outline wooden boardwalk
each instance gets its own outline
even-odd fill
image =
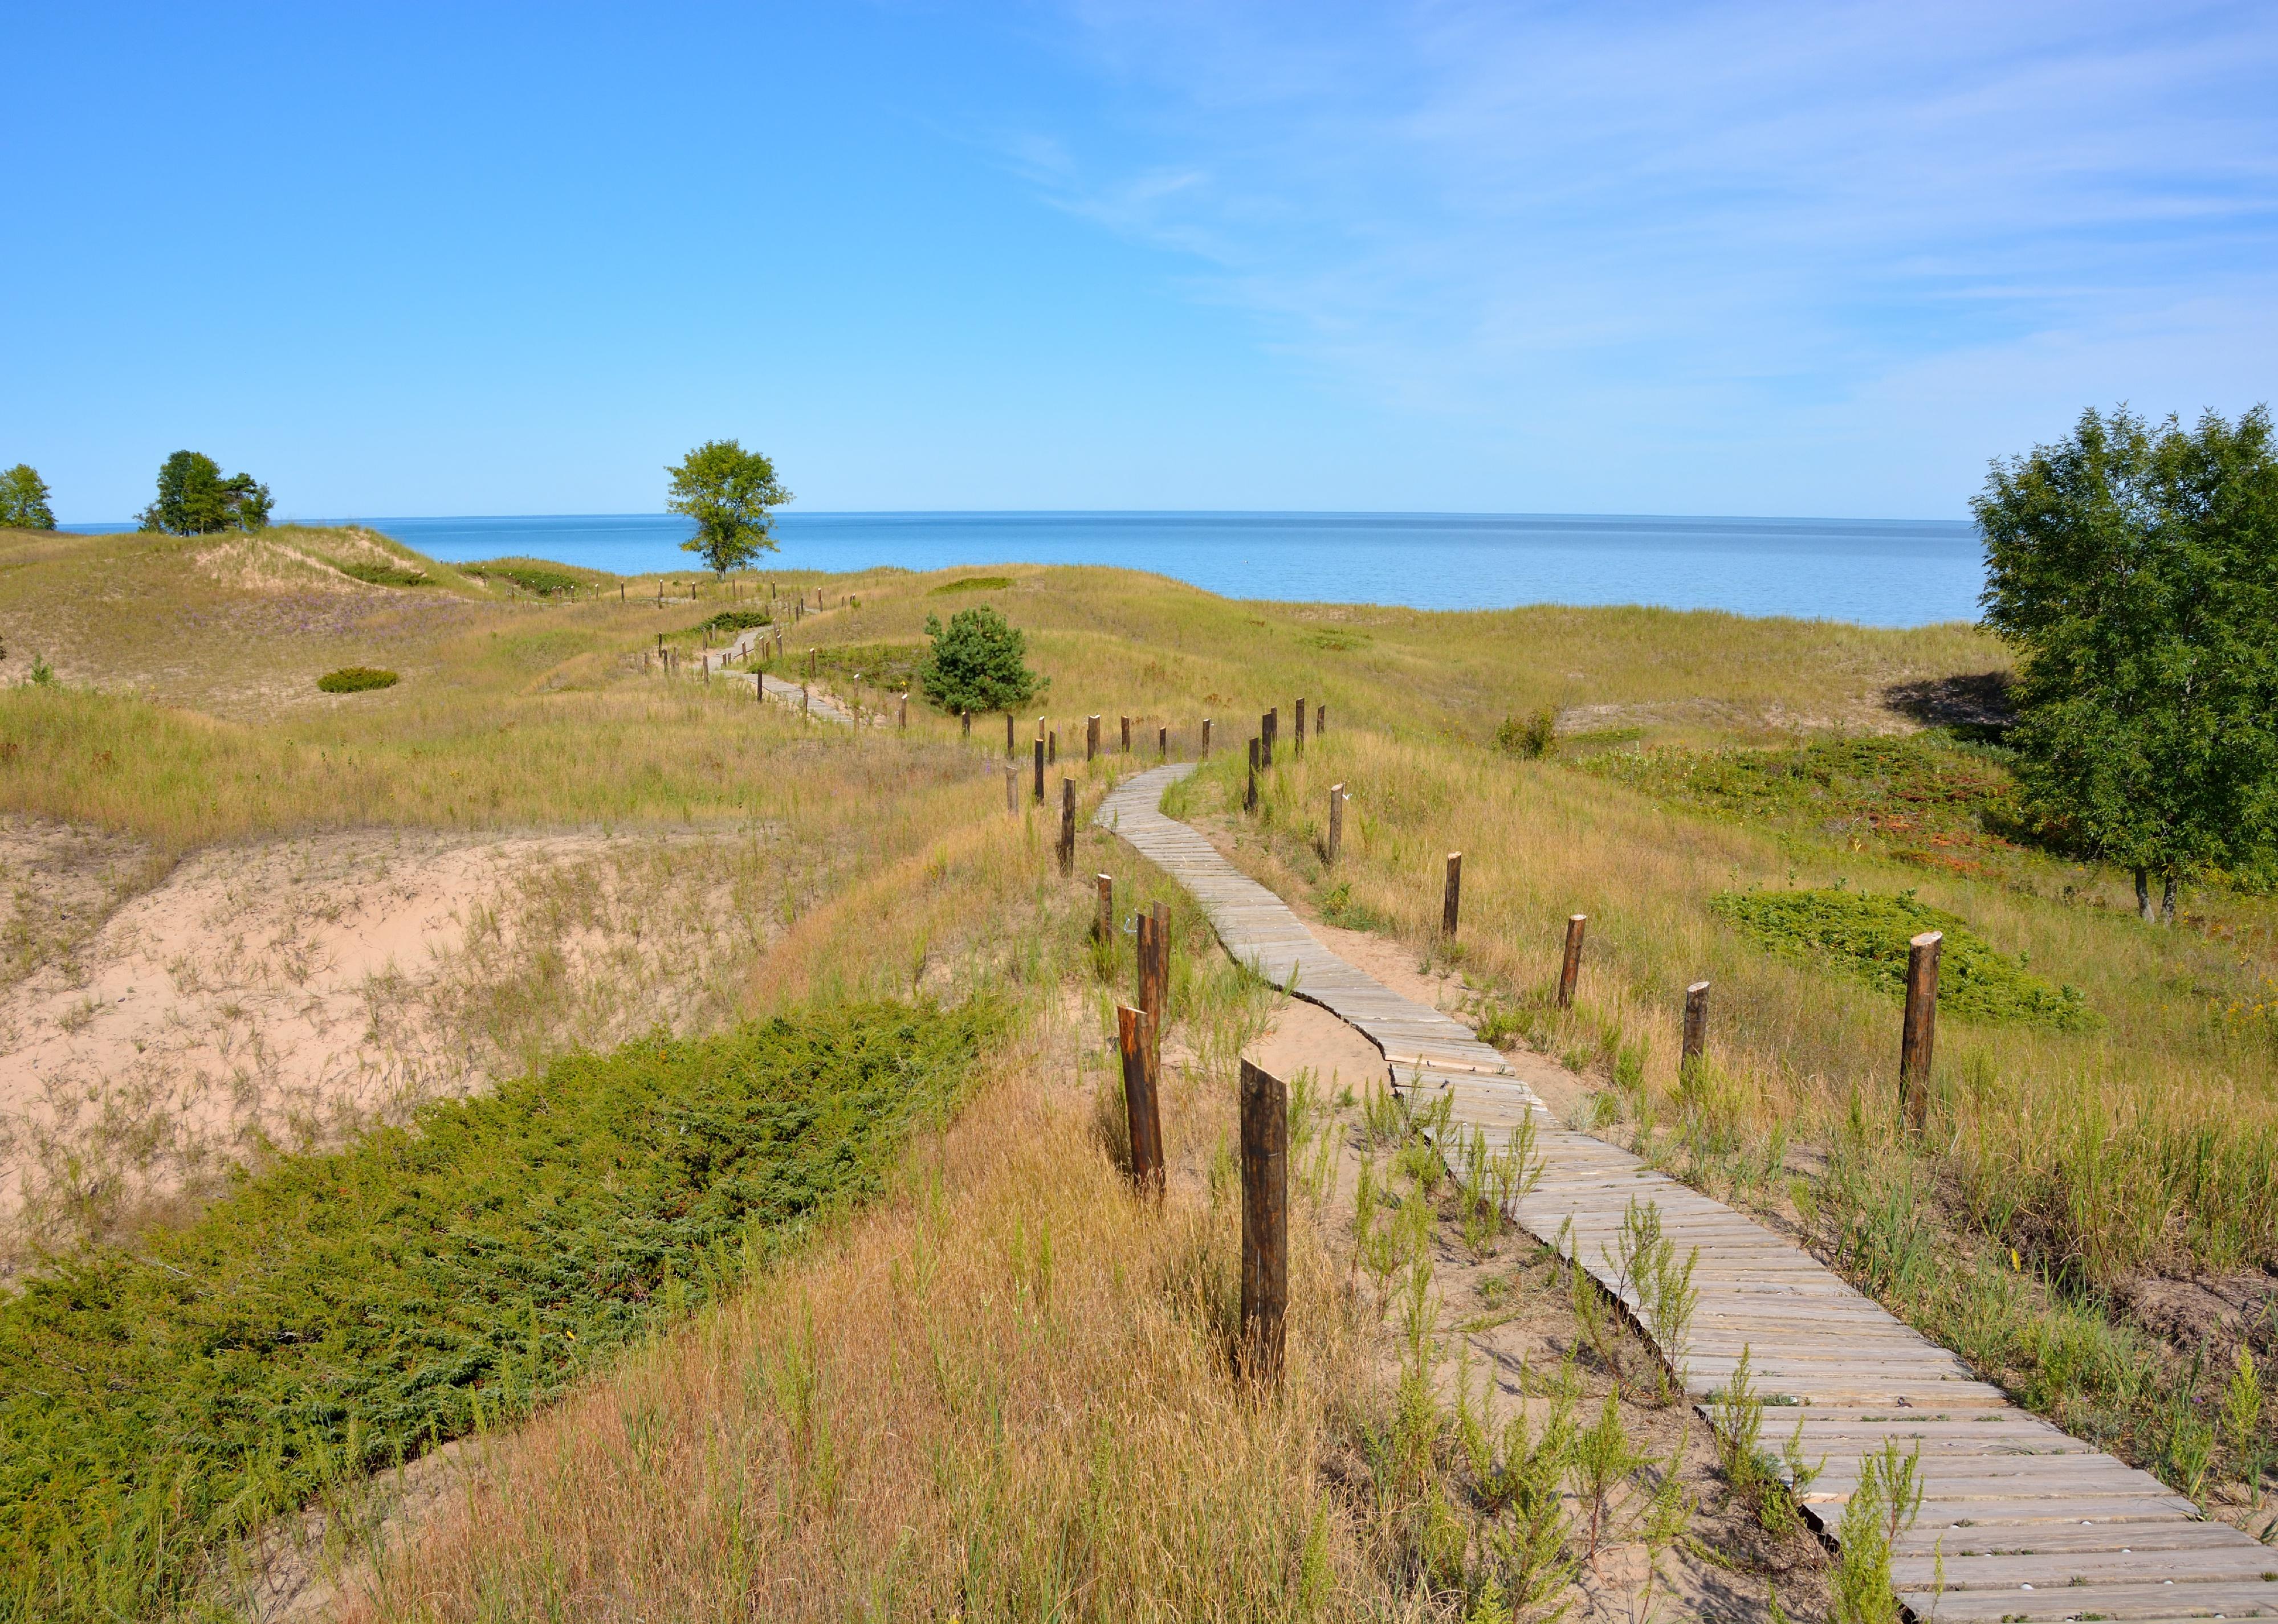
[[[775,698],[796,712],[802,710],[802,685],[763,673],[736,673],[725,669],[730,662],[746,656],[771,632],[768,628],[745,629],[727,648],[702,655],[707,671],[716,662],[722,680],[753,681],[761,699]],[[804,708],[806,714],[815,719],[852,726],[855,720],[850,711],[833,697],[818,688],[807,692]]]
[[[1413,1099],[1452,1099],[1454,1125],[1496,1139],[1531,1116],[1546,1166],[1540,1183],[1512,1215],[1523,1229],[1576,1259],[1610,1292],[1617,1285],[1609,1257],[1630,1201],[1654,1205],[1680,1250],[1698,1247],[1699,1307],[1685,1345],[1659,1350],[1703,1407],[1748,1352],[1754,1389],[1766,1399],[1764,1438],[1776,1445],[1800,1424],[1805,1458],[1825,1468],[1800,1497],[1808,1513],[1831,1535],[1859,1475],[1861,1460],[1892,1438],[1919,1453],[1925,1490],[1918,1521],[1898,1546],[1892,1574],[1901,1602],[1916,1620],[2167,1620],[2278,1616],[2278,1552],[2227,1525],[2201,1520],[2194,1504],[2152,1478],[2031,1415],[1789,1241],[1601,1140],[1561,1127],[1494,1048],[1447,1015],[1395,994],[1325,948],[1276,895],[1239,873],[1196,831],[1160,813],[1160,793],[1190,765],[1139,773],[1107,796],[1096,817],[1196,896],[1232,957],[1357,1027],[1385,1054],[1393,1086]]]

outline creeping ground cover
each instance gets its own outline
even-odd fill
[[[410,1130],[381,1130],[339,1155],[292,1156],[250,1178],[187,1228],[57,1261],[0,1315],[0,1620],[114,1619],[167,1612],[194,1595],[214,1548],[331,1483],[531,1407],[647,1327],[719,1290],[829,1212],[874,1189],[912,1125],[946,1114],[1004,1017],[978,1003],[954,1011],[883,1003],[757,1024],[701,1041],[642,1040],[608,1056],[574,1055],[483,1097],[427,1107]]]
[[[1911,937],[1932,930],[1943,932],[1938,1006],[1945,1014],[1991,1023],[2023,1024],[2056,1031],[2078,1031],[2094,1024],[2094,1017],[2076,987],[2053,985],[1978,937],[1960,917],[1917,901],[1910,890],[1889,896],[1844,888],[1728,891],[1710,898],[1709,907],[1769,949],[1784,957],[1826,965],[1895,996],[1903,996]]]
[[[393,686],[400,680],[397,673],[386,669],[365,667],[346,667],[327,673],[317,679],[317,687],[323,691],[330,693],[351,693],[367,691]]]

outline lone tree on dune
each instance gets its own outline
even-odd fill
[[[269,489],[243,472],[224,480],[214,459],[186,449],[170,456],[158,472],[156,500],[139,516],[141,530],[184,535],[209,533],[231,529],[258,531],[268,524],[272,504]]]
[[[707,441],[689,454],[681,464],[666,469],[672,477],[668,510],[692,517],[697,523],[697,535],[682,544],[684,550],[698,553],[718,576],[745,564],[760,553],[775,549],[769,509],[794,499],[791,492],[780,486],[771,460],[761,453],[745,452],[736,439]]]
[[[951,712],[1009,711],[1036,695],[1043,682],[1025,665],[1025,635],[993,608],[984,606],[956,612],[945,629],[936,616],[928,615],[925,627],[933,646],[920,675],[925,696],[940,709]]]
[[[0,475],[0,527],[49,531],[57,527],[50,499],[51,492],[30,464],[19,463]]]
[[[2018,645],[2019,777],[2030,808],[2073,831],[2095,855],[2134,869],[2140,916],[2154,919],[2150,877],[2162,878],[2159,919],[2172,923],[2180,882],[2195,873],[2266,858],[2278,843],[2278,459],[2267,405],[2231,423],[2211,411],[2188,431],[2173,416],[2155,426],[2121,408],[2084,412],[2069,439],[1994,466],[1973,506],[1989,554],[1984,623]]]

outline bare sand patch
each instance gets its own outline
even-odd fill
[[[658,1025],[677,1031],[730,1012],[739,973],[769,934],[760,876],[769,842],[757,832],[618,836],[586,833],[479,837],[364,830],[209,849],[186,858],[148,889],[112,901],[135,849],[51,826],[14,827],[4,835],[10,873],[25,874],[10,918],[53,938],[61,926],[99,908],[100,922],[0,991],[0,1281],[19,1267],[27,1248],[162,1221],[204,1200],[229,1166],[279,1148],[325,1147],[373,1121],[401,1120],[423,1101],[464,1093],[574,1045],[608,1045]]]

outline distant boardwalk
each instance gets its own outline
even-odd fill
[[[2227,1525],[2200,1521],[2196,1506],[2154,1479],[2007,1403],[2002,1394],[1790,1242],[1606,1142],[1560,1127],[1497,1052],[1447,1015],[1395,994],[1322,945],[1280,897],[1235,870],[1199,833],[1158,811],[1161,792],[1191,765],[1142,772],[1107,796],[1096,817],[1196,896],[1231,956],[1356,1026],[1385,1054],[1393,1084],[1406,1096],[1451,1099],[1456,1129],[1481,1128],[1494,1144],[1532,1115],[1547,1168],[1540,1186],[1511,1215],[1525,1230],[1576,1259],[1609,1291],[1617,1285],[1608,1261],[1630,1202],[1655,1205],[1680,1251],[1699,1247],[1699,1306],[1686,1346],[1660,1348],[1697,1402],[1712,1398],[1747,1350],[1754,1390],[1767,1399],[1766,1437],[1784,1440],[1800,1420],[1805,1459],[1827,1464],[1801,1499],[1831,1533],[1858,1479],[1861,1459],[1895,1437],[1903,1451],[1919,1446],[1925,1491],[1918,1522],[1899,1544],[1892,1570],[1900,1598],[1916,1619],[2051,1620],[2098,1618],[2139,1620],[2278,1616],[2278,1553]]]

